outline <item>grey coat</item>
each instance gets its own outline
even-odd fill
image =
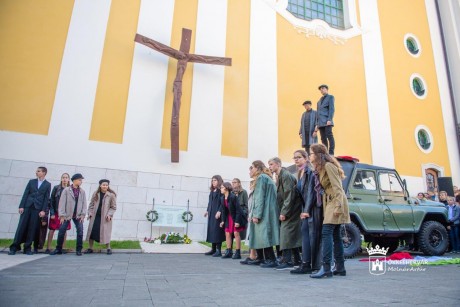
[[[318,143],[318,141],[317,137],[312,136],[315,130],[317,113],[316,111],[312,109],[309,113],[310,117],[310,127],[305,127],[305,123],[304,119],[307,114],[307,112],[303,112],[301,119],[301,123],[299,131],[299,135],[302,135],[302,147]],[[307,145],[307,141],[306,134],[310,135],[309,141]]]
[[[332,126],[334,125],[333,118],[335,110],[334,104],[335,102],[334,96],[332,95],[327,94],[324,98],[322,102],[321,103],[321,99],[318,101],[317,106],[317,110],[316,125],[319,127],[323,127],[327,126],[327,121],[331,121],[332,122]]]
[[[71,220],[72,218],[75,206],[75,198],[71,186],[64,188],[59,203],[59,218],[63,217],[67,220]],[[77,215],[76,213],[77,218],[84,219],[86,215],[87,207],[86,195],[84,190],[80,187],[80,193],[78,198],[77,207]]]

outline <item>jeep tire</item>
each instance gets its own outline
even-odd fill
[[[345,230],[342,226],[341,233],[343,239],[344,253],[344,258],[352,258],[358,254],[361,250],[361,234],[360,230],[358,226],[352,222],[353,223],[345,224]]]
[[[440,223],[436,221],[425,221],[422,225],[418,234],[417,235],[417,240],[419,248],[425,255],[435,256],[439,256],[444,254],[448,246],[448,236],[446,228]]]

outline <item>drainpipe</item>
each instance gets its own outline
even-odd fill
[[[443,52],[445,65],[447,73],[448,82],[451,101],[451,103],[456,130],[457,144],[460,153],[460,125],[458,117],[457,119],[457,114],[454,94],[453,90],[453,86],[451,77],[450,68],[448,64],[448,60],[447,51],[444,34],[440,11],[439,4],[439,0],[435,0],[436,7],[436,11],[438,20]]]

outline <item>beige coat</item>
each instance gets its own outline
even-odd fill
[[[99,244],[106,244],[110,243],[112,230],[112,221],[113,220],[109,221],[105,218],[110,215],[112,218],[116,210],[116,195],[108,191],[104,195],[102,202],[101,215],[100,240]],[[94,222],[99,205],[99,192],[96,191],[93,195],[90,202],[88,210],[88,214],[90,217],[90,221],[87,233],[86,241],[90,238]]]
[[[75,206],[75,198],[72,190],[70,186],[65,188],[62,192],[59,203],[59,218],[64,217],[66,221],[72,219]],[[87,207],[86,194],[84,190],[80,187],[80,193],[78,198],[77,207],[77,218],[84,219],[86,215]]]
[[[346,196],[342,186],[342,182],[339,175],[338,168],[333,163],[327,162],[324,168],[320,173],[320,182],[325,191],[322,198],[323,204],[324,219],[323,224],[339,224],[350,223],[349,208]]]

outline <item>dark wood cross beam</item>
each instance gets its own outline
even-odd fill
[[[178,60],[176,77],[173,86],[173,92],[174,96],[173,103],[170,134],[171,140],[171,162],[175,163],[179,162],[179,119],[182,91],[182,79],[186,69],[188,62],[210,64],[231,66],[231,58],[209,56],[193,54],[189,53],[190,49],[192,30],[183,28],[181,42],[179,51],[161,43],[136,33],[135,41],[164,54]]]

